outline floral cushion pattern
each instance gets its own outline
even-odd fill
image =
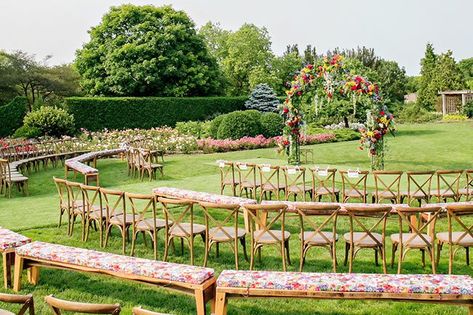
[[[5,251],[9,249],[12,249],[17,247],[22,246],[31,242],[31,239],[27,237],[9,230],[4,228],[0,228],[0,251]]]
[[[85,153],[77,156],[73,158],[65,160],[65,163],[68,167],[77,171],[83,174],[89,174],[98,173],[98,170],[83,163],[84,162],[92,160],[95,158],[98,158],[107,156],[111,156],[125,152],[125,148],[120,148],[118,149],[111,149],[99,151]]]
[[[464,205],[473,206],[473,201],[465,201],[463,202],[459,202],[441,203],[435,203],[425,204],[421,206],[423,207],[427,207],[438,206],[444,208],[445,208],[450,205],[457,205],[461,206]]]
[[[261,204],[265,204],[269,205],[274,204],[283,204],[287,205],[287,210],[290,212],[295,212],[298,205],[340,205],[340,212],[346,212],[345,207],[352,206],[364,207],[369,208],[379,207],[381,205],[379,204],[355,203],[347,203],[325,202],[309,202],[279,201],[270,200],[266,201],[262,201]],[[383,204],[392,207],[394,213],[396,208],[401,208],[399,207],[406,208],[410,206],[406,204]]]
[[[323,273],[285,272],[257,271],[236,271],[224,270],[220,275],[217,281],[217,287],[284,290],[320,291],[343,292],[370,292],[398,294],[403,293],[473,295],[473,280],[470,276],[456,275],[431,275],[427,274],[423,275],[407,274],[363,274]]]
[[[227,204],[237,204],[241,205],[248,204],[255,204],[258,202],[256,200],[244,198],[227,196],[216,194],[189,190],[170,187],[159,187],[152,190],[158,196],[168,197],[190,199],[190,200],[206,202],[212,203]]]
[[[41,242],[34,242],[18,248],[17,247],[16,253],[23,256],[56,262],[65,263],[92,268],[100,270],[110,271],[168,281],[174,281],[193,284],[200,284],[214,276],[214,269],[171,263],[114,254],[79,248]]]

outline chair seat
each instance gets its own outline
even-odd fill
[[[192,234],[191,233],[191,224],[189,223],[180,223],[175,225],[170,229],[169,234],[174,236],[181,237],[187,237]],[[204,233],[206,228],[205,225],[197,224],[193,223],[193,235],[203,234]]]
[[[318,187],[320,188],[315,189],[315,194],[318,195],[339,194],[340,190],[338,188],[330,187]]]
[[[305,231],[304,234],[304,241],[306,244],[317,245],[328,245],[332,244],[334,240],[333,233],[334,232],[328,232],[322,231],[318,233],[315,233],[315,231]],[[338,235],[335,235],[335,240],[338,240]],[[299,233],[299,239],[301,235]]]
[[[368,233],[362,232],[354,232],[353,235],[353,241],[355,245],[355,246],[364,247],[374,247],[378,246],[377,242],[372,238],[373,237],[380,243],[382,243],[382,235],[378,233],[372,233],[371,232],[372,237],[366,234]],[[344,236],[344,240],[349,243],[350,241],[350,233],[345,233]]]
[[[28,177],[22,176],[13,176],[10,178],[6,178],[4,179],[8,182],[18,183],[16,182],[24,182],[28,180]]]
[[[241,187],[243,188],[247,188],[260,187],[261,185],[257,180],[255,183],[247,181],[242,181],[241,183]]]
[[[401,196],[414,198],[415,199],[426,199],[428,196],[421,191],[414,192],[402,191],[400,192]]]
[[[223,185],[237,185],[239,184],[239,180],[235,179],[234,181],[232,180],[225,180],[223,181]]]
[[[132,214],[126,214],[124,218],[123,214],[115,214],[114,216],[110,218],[109,222],[113,225],[129,225],[133,223],[133,219],[134,217],[137,218],[137,216],[135,216]]]
[[[461,189],[459,189],[459,194],[462,195],[468,195],[473,196],[473,188],[471,188],[468,190],[465,188]]]
[[[352,189],[345,191],[345,193],[346,197],[355,198],[359,198],[366,197],[368,194],[368,192],[365,193],[363,197],[363,190],[359,190],[359,191]]]
[[[154,219],[152,218],[148,218],[143,220],[142,220],[136,224],[136,229],[139,231],[152,231],[154,228]],[[156,219],[156,221],[155,225],[157,230],[164,228],[166,225],[166,221],[161,219]],[[170,225],[172,224],[169,220],[168,223]]]
[[[235,238],[235,228],[233,227],[226,227],[218,228],[217,227],[209,229],[209,239],[213,241],[219,242],[223,242],[231,240],[233,240],[236,238],[240,238],[246,235],[246,233],[245,229],[239,228],[238,227]]]
[[[278,190],[285,189],[285,185],[283,184],[279,184],[279,186],[276,184],[268,183],[266,183],[261,185],[261,189],[264,191],[273,191]]]
[[[464,237],[464,232],[452,232],[452,240],[453,244],[468,247],[473,246],[473,237],[467,233]],[[436,234],[438,240],[444,243],[449,243],[449,233],[447,232],[440,232]],[[462,237],[461,239],[459,238]]]
[[[268,231],[257,231],[253,232],[253,234],[254,238],[257,243],[270,244],[276,243],[290,239],[291,233],[287,231],[284,231],[284,237],[281,230],[270,230]],[[268,233],[271,232],[272,234]]]
[[[152,163],[150,166],[152,169],[156,169],[163,168],[163,165],[161,164]]]
[[[10,312],[6,310],[0,309],[0,315],[15,315],[15,313]]]
[[[398,196],[394,193],[389,191],[378,191],[377,194],[375,190],[372,194],[377,198],[382,199],[396,199],[397,197]]]
[[[412,248],[424,248],[429,246],[427,245],[431,245],[433,244],[433,240],[431,236],[422,233],[422,236],[426,239],[429,244],[425,244],[427,243],[418,235],[414,233],[403,233],[403,241],[402,239],[403,246],[406,246]],[[400,235],[399,233],[395,233],[390,236],[392,242],[395,243],[399,244],[400,242]],[[414,239],[411,237],[415,235]]]
[[[441,189],[440,192],[440,196],[438,190],[434,189],[435,190],[431,190],[430,195],[431,193],[431,196],[441,197],[452,198],[456,196],[455,192],[451,191],[453,190],[449,190]]]
[[[305,186],[305,187],[294,185],[290,185],[292,186],[288,186],[286,189],[287,192],[297,193],[301,193],[305,192],[312,191],[312,190],[311,186]]]

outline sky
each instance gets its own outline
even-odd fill
[[[50,64],[73,63],[76,50],[89,40],[88,30],[93,26],[99,24],[102,16],[108,11],[109,7],[127,3],[139,5],[150,4],[158,6],[170,3],[175,9],[184,10],[199,27],[209,21],[220,23],[221,27],[230,30],[236,30],[244,23],[252,23],[258,26],[267,28],[271,37],[273,52],[278,55],[282,54],[288,44],[298,44],[301,50],[308,44],[315,46],[320,54],[336,47],[347,48],[366,46],[375,49],[376,54],[386,59],[394,60],[404,67],[409,75],[417,75],[420,70],[420,60],[424,53],[426,43],[431,41],[438,53],[451,49],[457,61],[466,58],[473,57],[473,0],[332,0],[328,1],[310,0],[285,1],[279,0],[177,0],[170,1],[131,0],[0,0],[0,49],[8,51],[22,50],[42,58],[48,55],[53,55]]]

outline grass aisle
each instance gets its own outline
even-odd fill
[[[39,314],[49,314],[41,298],[47,294],[56,294],[62,298],[96,302],[121,303],[124,308],[123,314],[130,314],[133,306],[139,305],[162,312],[174,314],[193,314],[195,302],[191,298],[164,290],[113,279],[108,277],[86,275],[68,271],[44,270],[38,286],[24,285],[23,293],[31,292],[35,295]],[[388,137],[389,150],[386,162],[386,169],[417,170],[473,168],[473,122],[460,123],[411,125],[402,125],[396,138]],[[205,155],[179,155],[166,157],[165,177],[151,182],[128,178],[125,161],[116,160],[102,160],[97,164],[101,175],[101,183],[104,187],[129,191],[147,193],[156,186],[172,186],[216,193],[219,188],[219,174],[215,161],[219,159],[260,162],[285,165],[284,157],[277,154],[274,149],[257,150]],[[0,197],[0,226],[11,228],[38,240],[89,248],[98,249],[98,233],[91,231],[91,239],[86,243],[80,242],[80,225],[72,238],[66,237],[66,227],[57,228],[58,214],[58,202],[52,176],[63,177],[62,167],[38,172],[30,175],[30,197],[22,197],[17,192],[11,200]],[[264,300],[230,300],[229,314],[429,314],[466,314],[466,310],[460,307],[407,303],[343,301],[287,300],[268,299]],[[357,150],[357,141],[351,142],[313,145],[316,165],[335,167],[341,169],[352,168],[369,169],[369,161],[366,151]],[[310,251],[304,271],[331,272],[331,264],[329,254],[321,248]],[[209,266],[216,269],[217,273],[224,269],[234,269],[233,256],[229,248],[223,245],[218,260],[212,252],[209,261]],[[299,261],[298,220],[290,219],[288,224],[291,234],[291,258],[293,263],[288,270],[297,271]],[[381,268],[374,265],[373,251],[360,252],[355,262],[355,272],[381,272]],[[275,250],[263,248],[263,263],[256,263],[256,269],[281,270],[281,261]],[[430,267],[422,268],[419,252],[411,251],[403,267],[405,273],[431,273]],[[454,273],[473,274],[472,268],[465,265],[463,251],[458,255]],[[106,251],[121,253],[121,239],[115,229]],[[151,258],[152,250],[145,247],[140,239],[137,246],[137,256]],[[203,259],[203,247],[200,238],[196,242],[196,263],[200,264]],[[343,266],[343,240],[337,246],[340,273],[348,269]],[[171,252],[170,261],[184,263],[189,261],[187,249],[183,257]],[[446,273],[448,258],[444,249],[438,272]],[[346,219],[340,219],[339,236],[348,231]],[[388,235],[397,231],[397,220],[391,219],[388,228]],[[242,270],[249,267],[240,254]],[[387,249],[389,262],[391,246],[388,242]],[[158,246],[161,256],[163,247],[162,241]],[[442,222],[438,229],[447,228]],[[391,274],[397,269],[389,268]]]

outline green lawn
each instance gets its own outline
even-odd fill
[[[53,293],[62,298],[95,302],[119,302],[124,308],[124,314],[129,314],[132,306],[140,305],[157,311],[174,314],[191,314],[195,311],[193,298],[164,290],[100,276],[94,276],[64,271],[44,270],[41,275],[40,284],[34,287],[25,283],[23,293],[31,292],[35,295],[39,314],[48,314],[42,300],[44,295]],[[385,169],[400,170],[462,169],[473,168],[473,122],[443,124],[401,125],[396,138],[389,138],[389,149]],[[275,149],[256,150],[204,155],[178,155],[166,157],[165,177],[151,182],[128,178],[125,161],[116,160],[103,160],[98,163],[102,186],[133,192],[149,193],[156,186],[171,186],[213,192],[219,191],[219,178],[216,160],[267,162],[281,165],[285,164],[284,157],[276,153]],[[0,197],[0,225],[18,231],[37,240],[98,249],[98,233],[91,231],[91,238],[87,244],[80,241],[80,227],[72,238],[66,237],[66,227],[57,228],[58,212],[58,202],[52,176],[63,176],[63,170],[59,168],[39,171],[30,175],[30,197],[24,197],[16,192],[11,200]],[[229,314],[450,314],[466,314],[466,310],[460,307],[407,303],[341,301],[287,300],[283,299],[247,300],[230,300]],[[314,149],[316,165],[335,167],[341,169],[369,169],[369,161],[366,151],[358,151],[356,142],[346,142],[310,146]],[[328,253],[321,249],[315,249],[308,255],[305,271],[331,272],[331,263]],[[229,248],[222,246],[218,260],[212,253],[208,266],[215,268],[218,274],[221,270],[234,268],[233,256]],[[299,262],[298,220],[289,219],[289,229],[293,235],[291,239],[291,252],[292,264],[288,270],[297,270]],[[353,269],[357,272],[381,272],[381,268],[374,265],[372,251],[360,252]],[[276,251],[269,248],[263,251],[263,263],[256,263],[256,269],[281,270],[281,260]],[[430,267],[422,268],[419,252],[411,251],[403,267],[406,273],[431,273]],[[473,269],[464,264],[464,252],[460,252],[456,261],[455,273],[472,275]],[[117,253],[121,252],[121,239],[115,231],[106,250]],[[140,239],[137,248],[137,256],[150,258],[153,250],[144,247]],[[346,272],[348,268],[343,266],[343,240],[337,246],[340,272]],[[171,252],[170,261],[185,263],[189,261],[188,251],[182,256]],[[201,264],[203,257],[203,248],[201,240],[197,238],[196,263]],[[443,251],[439,272],[445,273],[447,269],[447,250]],[[348,226],[342,217],[338,226],[340,235],[348,231]],[[387,233],[395,233],[397,229],[397,220],[391,218]],[[241,256],[241,268],[246,269],[249,265]],[[388,242],[387,249],[389,262],[391,246]],[[438,229],[445,228],[445,222],[440,222]],[[394,273],[396,268],[389,268],[389,272]],[[160,243],[160,255],[164,246]]]

